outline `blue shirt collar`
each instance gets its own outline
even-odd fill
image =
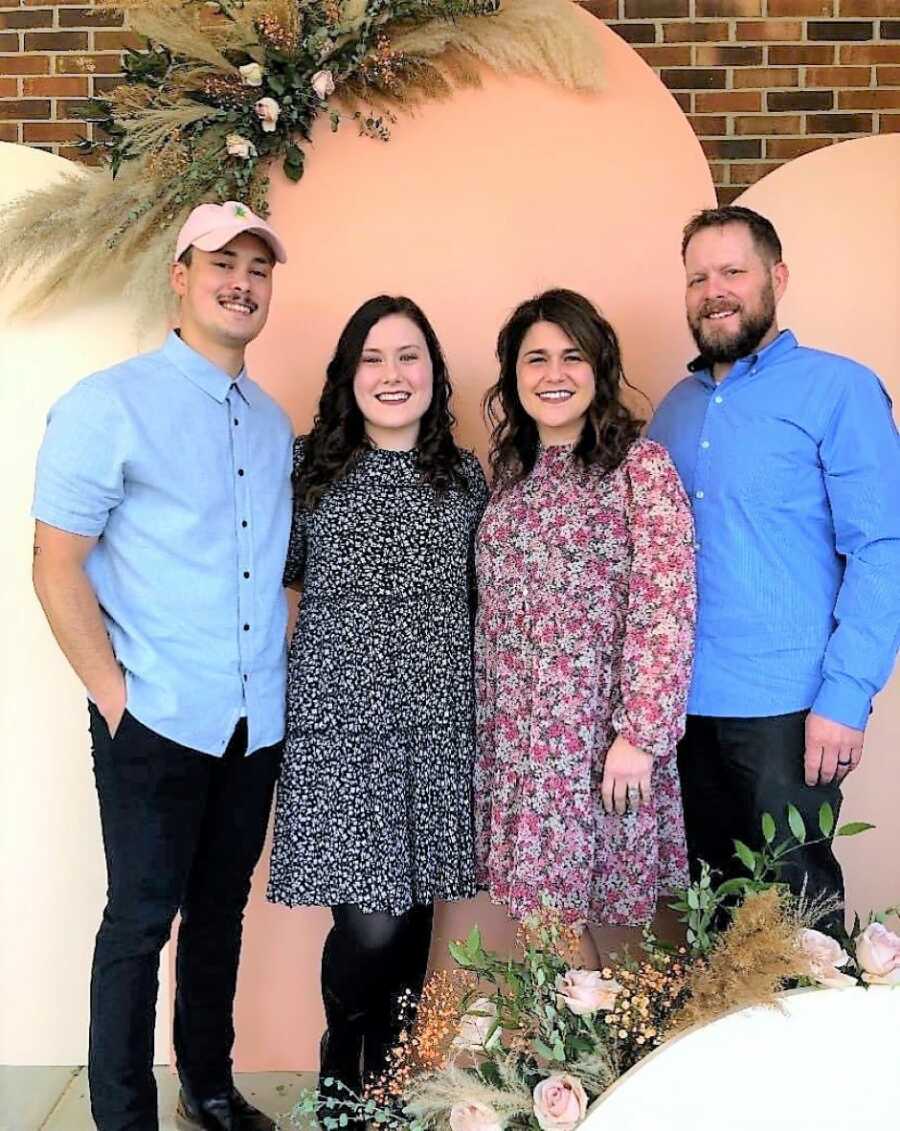
[[[170,363],[199,388],[220,403],[224,403],[232,386],[237,390],[249,406],[253,404],[252,383],[244,367],[233,381],[229,375],[183,341],[177,332],[173,330],[168,334],[161,351]]]
[[[750,354],[735,363],[727,378],[731,380],[752,368],[757,372],[767,367],[790,351],[797,347],[797,339],[790,330],[782,330],[774,340],[757,353]],[[708,363],[701,354],[688,364],[688,370],[698,381],[710,387],[716,386]]]

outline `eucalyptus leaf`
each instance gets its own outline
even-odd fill
[[[465,967],[470,965],[469,957],[462,944],[456,941],[451,941],[448,948],[451,956],[458,965]]]
[[[554,1054],[552,1049],[544,1042],[539,1038],[535,1038],[532,1042],[532,1046],[539,1055],[545,1059],[550,1060],[554,1059]]]
[[[844,837],[849,836],[854,836],[877,827],[873,824],[862,821],[848,822],[839,827],[835,835]]]
[[[503,1081],[497,1064],[492,1060],[486,1060],[478,1066],[478,1073],[484,1082],[492,1087],[503,1088]]]
[[[725,897],[746,891],[751,881],[744,877],[737,877],[732,879],[725,881],[718,887],[716,892],[717,898]]]
[[[735,850],[735,854],[744,866],[753,871],[756,865],[756,854],[743,842],[739,840],[734,840]]]
[[[797,841],[801,844],[805,843],[806,837],[806,828],[802,817],[798,809],[794,805],[789,803],[787,807],[788,824],[793,835]]]
[[[824,802],[820,808],[818,817],[819,829],[824,837],[830,837],[835,825],[835,819],[832,807],[828,802]]]
[[[764,812],[761,819],[761,824],[764,840],[766,844],[771,844],[774,840],[776,833],[776,825],[774,819],[770,813]]]

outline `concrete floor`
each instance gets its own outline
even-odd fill
[[[86,1070],[82,1068],[50,1067],[18,1067],[0,1066],[0,1131],[95,1131],[90,1114]],[[315,1073],[262,1073],[236,1075],[236,1085],[248,1100],[274,1118],[288,1115],[300,1091],[315,1085]],[[173,1116],[178,1094],[178,1078],[167,1068],[159,1067],[155,1069],[159,1098],[160,1131],[175,1131]]]

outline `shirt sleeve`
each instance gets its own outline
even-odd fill
[[[296,493],[296,479],[304,454],[304,440],[299,437],[294,441],[293,466],[295,483],[291,529],[283,580],[283,584],[287,586],[303,574],[306,558],[308,523],[308,511]]]
[[[79,535],[97,537],[105,530],[110,513],[124,498],[126,436],[124,417],[113,393],[85,382],[74,387],[49,410],[45,435],[38,455],[32,511],[33,517],[56,528]]]
[[[658,444],[645,442],[629,457],[627,513],[632,552],[620,685],[621,703],[612,716],[615,731],[635,746],[656,757],[671,751],[683,732],[687,695],[691,676],[696,608],[695,560],[692,514],[679,478],[668,454]]]
[[[836,550],[845,560],[844,574],[834,609],[835,626],[824,653],[821,686],[812,706],[813,712],[850,727],[865,729],[873,697],[889,678],[900,644],[900,441],[891,414],[891,400],[875,374],[859,368],[849,380],[831,416],[820,444],[820,454],[833,520]]]

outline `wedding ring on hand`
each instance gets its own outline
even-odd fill
[[[630,783],[626,788],[626,798],[627,806],[634,811],[640,807],[641,795],[641,791],[639,786]]]

